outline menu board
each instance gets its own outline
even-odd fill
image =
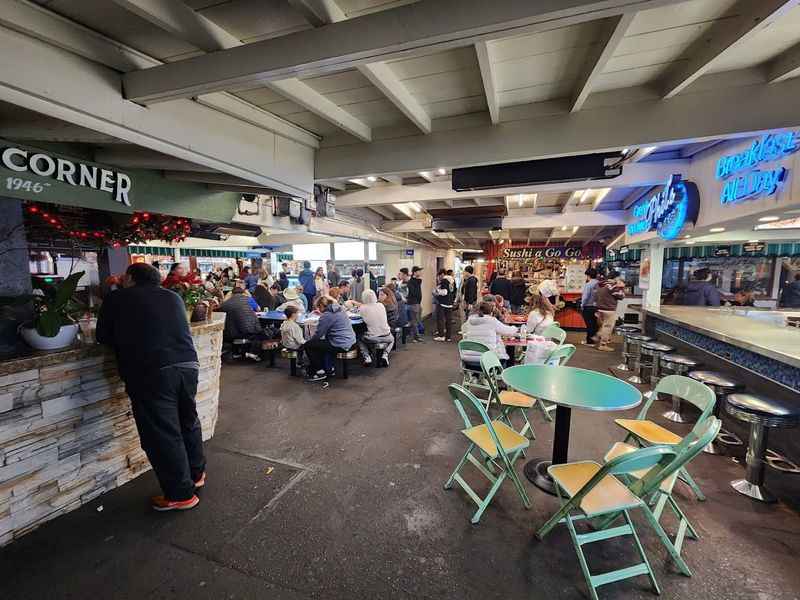
[[[564,284],[566,293],[580,293],[586,280],[585,276],[586,264],[581,262],[582,263],[571,263],[566,265],[565,284]]]

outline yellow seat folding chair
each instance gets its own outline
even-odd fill
[[[548,472],[553,479],[562,506],[539,530],[536,535],[541,540],[560,522],[564,522],[567,527],[592,599],[598,600],[597,587],[641,575],[647,575],[656,593],[661,593],[649,561],[642,546],[629,513],[633,509],[641,509],[653,525],[654,519],[645,501],[620,480],[619,476],[643,470],[650,472],[644,480],[652,480],[676,457],[676,449],[666,446],[655,446],[641,449],[614,459],[603,465],[593,461],[583,461],[549,466]],[[622,536],[631,536],[641,561],[637,564],[601,574],[591,574],[582,546]],[[624,519],[624,524],[580,533],[576,530],[575,523],[586,519],[605,519],[609,522],[621,515]],[[661,527],[655,522],[655,528]]]
[[[615,423],[627,432],[624,442],[635,441],[637,445],[642,446],[661,444],[672,445],[679,445],[684,438],[646,418],[648,411],[660,394],[675,396],[696,406],[701,413],[697,421],[698,427],[711,416],[714,410],[716,399],[713,391],[707,386],[696,380],[680,375],[670,375],[661,379],[657,385],[652,396],[648,398],[635,419],[615,419]],[[685,468],[682,468],[678,477],[688,485],[700,502],[705,500],[704,494]]]
[[[465,427],[461,432],[469,442],[466,452],[444,485],[444,489],[451,489],[454,481],[459,484],[478,507],[470,521],[476,525],[506,478],[512,481],[526,509],[532,506],[521,481],[514,469],[514,465],[524,449],[529,446],[529,439],[519,433],[502,421],[490,419],[482,402],[470,392],[458,384],[451,384],[448,389],[457,410],[463,419]],[[461,476],[460,472],[467,462],[471,463],[476,469],[490,481],[491,485],[488,494],[482,499]],[[473,425],[466,411],[476,412],[480,417],[481,424]]]
[[[516,391],[499,390],[498,380],[503,371],[499,358],[494,352],[486,352],[481,357],[481,365],[485,379],[490,387],[490,397],[489,406],[493,402],[499,404],[501,411],[500,417],[510,426],[514,427],[511,418],[516,411],[520,414],[524,422],[523,427],[519,431],[520,435],[527,436],[530,432],[530,438],[535,440],[535,432],[527,416],[527,410],[534,406],[536,399]]]

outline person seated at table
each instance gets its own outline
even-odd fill
[[[294,306],[299,309],[301,313],[307,312],[302,296],[295,288],[286,288],[283,293],[284,302],[277,306],[274,310],[282,312],[289,306]]]
[[[320,318],[313,336],[306,342],[304,349],[309,358],[310,364],[307,372],[309,381],[317,381],[324,380],[328,375],[324,368],[326,357],[330,356],[333,360],[337,352],[347,352],[356,342],[356,337],[347,312],[329,296],[323,296],[318,299],[315,305],[316,309],[320,311]]]
[[[303,285],[299,285],[295,288],[298,294],[298,298],[302,304],[305,312],[309,312],[312,310],[314,301],[313,297],[310,302],[308,297],[303,291]]]
[[[335,287],[331,287],[327,295],[335,300],[337,303],[342,304],[340,288],[337,286],[333,286]]]
[[[284,348],[297,352],[298,360],[298,364],[300,364],[305,340],[303,329],[297,321],[301,313],[296,306],[287,306],[284,312],[286,319],[281,325],[280,329],[281,337],[281,342]]]
[[[340,296],[339,294],[340,302],[343,303],[350,299],[351,291],[351,286],[348,280],[344,280],[339,282],[339,288]]]
[[[273,297],[271,295],[267,286],[263,282],[259,282],[254,288],[251,294],[253,298],[258,304],[261,310],[272,310]]]
[[[515,336],[518,328],[504,324],[493,315],[496,304],[488,302],[480,302],[477,313],[469,317],[463,329],[463,339],[467,341],[481,342],[485,344],[496,353],[501,360],[505,360],[509,358],[501,336]],[[468,351],[463,353],[463,359],[468,362],[480,362],[481,352]]]
[[[378,302],[375,292],[367,288],[362,294],[362,300],[358,313],[364,320],[367,330],[358,342],[364,365],[368,366],[372,364],[372,359],[369,346],[377,343],[387,344],[379,360],[382,366],[387,367],[389,363],[389,356],[394,344],[394,339],[388,321],[386,308],[383,304]]]
[[[259,322],[258,318],[248,302],[253,299],[247,297],[243,287],[236,287],[229,298],[218,307],[217,311],[226,313],[223,335],[224,341],[228,342],[238,339],[247,339],[253,341],[264,341],[269,339]]]
[[[405,300],[398,288],[398,284],[393,281],[386,286],[387,293],[390,293],[394,295],[397,311],[397,315],[395,327],[405,327],[408,323],[408,312]]]
[[[541,335],[545,328],[553,323],[555,313],[553,307],[547,299],[538,292],[528,297],[528,304],[530,308],[526,325],[528,334]]]
[[[511,311],[511,307],[510,304],[506,298],[499,294],[495,294],[494,296],[496,307],[496,309],[499,314],[497,318],[501,320],[501,321],[505,319]]]
[[[394,292],[387,287],[381,288],[378,293],[378,302],[384,305],[386,311],[387,319],[390,328],[393,329],[399,325],[397,325],[399,317],[397,301]]]

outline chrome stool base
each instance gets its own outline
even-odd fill
[[[626,379],[630,383],[638,384],[642,384],[642,379],[638,376],[640,375],[633,375]]]
[[[703,453],[714,455],[724,455],[724,450],[720,444],[715,440],[710,443],[705,447],[703,449]]]
[[[670,410],[661,415],[666,419],[675,423],[686,423],[690,421],[685,418],[679,411],[674,410]]]
[[[800,465],[795,464],[786,457],[770,449],[767,448],[764,459],[768,466],[778,471],[793,474],[800,474]]]
[[[630,371],[630,369],[627,364],[626,362],[623,362],[613,368],[616,370],[621,371]]]
[[[721,429],[715,441],[728,446],[740,446],[745,443],[735,434],[725,429]]]
[[[761,502],[770,503],[776,502],[776,498],[762,485],[757,485],[750,482],[745,479],[739,479],[731,482],[731,486],[739,493]]]

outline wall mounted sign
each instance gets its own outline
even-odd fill
[[[765,163],[780,160],[788,155],[800,150],[800,137],[797,132],[782,132],[774,134],[767,134],[754,141],[748,149],[739,153],[723,156],[717,161],[715,175],[718,180],[725,181],[720,194],[720,200],[723,205],[775,194],[786,178],[787,171],[785,167],[766,169],[756,168]]]
[[[534,259],[557,258],[584,258],[584,252],[582,246],[551,246],[547,247],[541,246],[534,246],[530,247],[504,248],[499,257],[501,259]]]
[[[203,184],[165,179],[160,172],[137,169],[126,169],[124,173],[112,166],[93,163],[85,159],[64,155],[47,147],[32,147],[0,139],[0,197],[131,214],[135,212],[148,212],[215,222],[230,222],[236,212],[241,193],[211,191]]]
[[[277,261],[280,262],[292,261],[293,259],[293,254],[291,253],[277,253]]]
[[[404,256],[409,257],[414,257],[414,249],[412,248],[407,248],[405,249],[404,250]]]
[[[715,257],[731,257],[731,245],[726,245],[724,246],[719,246],[715,247],[714,252]]]
[[[53,157],[43,152],[30,151],[26,149],[12,146],[3,148],[0,158],[3,167],[18,174],[17,177],[7,177],[4,183],[6,188],[12,190],[42,188],[52,184],[31,181],[25,176],[28,172],[43,178],[49,178],[71,185],[107,192],[114,201],[131,207],[130,196],[132,185],[131,178],[125,173],[59,157]]]
[[[699,211],[699,193],[696,185],[692,182],[682,180],[681,174],[674,174],[669,178],[661,191],[653,196],[635,205],[633,209],[633,215],[636,220],[627,226],[627,235],[634,235],[656,230],[658,235],[664,239],[671,240],[676,238],[687,222],[696,223]]]
[[[743,252],[748,253],[762,253],[766,246],[764,242],[750,242],[743,244],[742,248]]]

